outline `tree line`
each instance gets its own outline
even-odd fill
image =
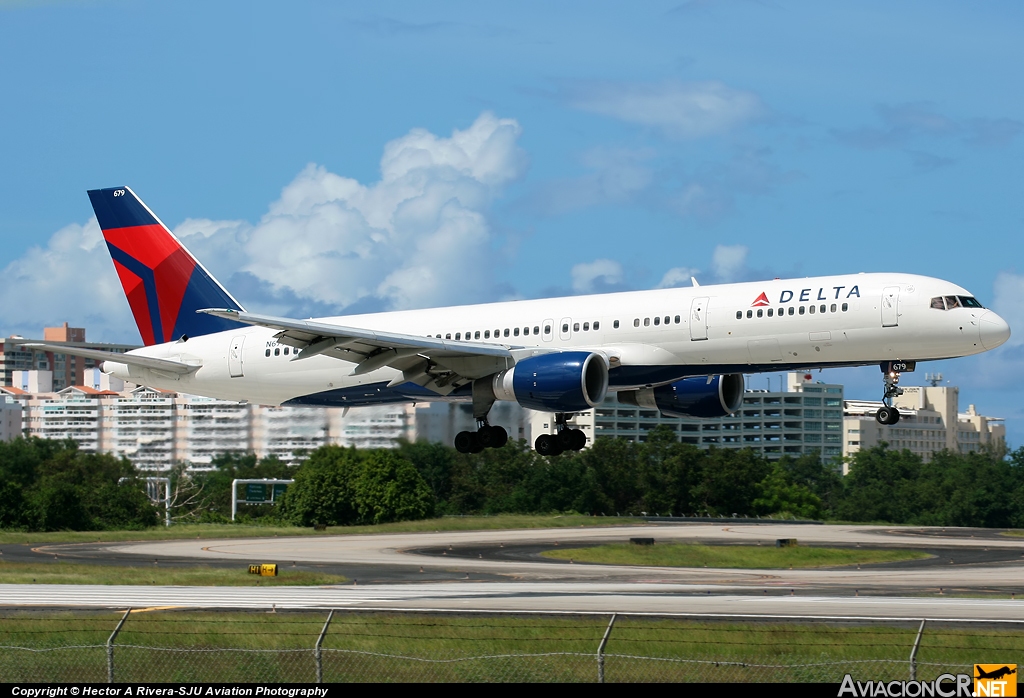
[[[224,522],[230,519],[231,481],[236,478],[285,478],[295,480],[276,504],[239,506],[240,521],[304,526],[372,524],[445,515],[517,513],[575,513],[601,515],[769,516],[922,525],[1003,527],[1024,527],[1024,447],[1009,454],[940,452],[927,464],[917,455],[880,445],[849,458],[849,475],[841,475],[842,461],[823,462],[815,455],[770,461],[749,450],[701,449],[677,441],[669,429],[650,431],[645,442],[598,438],[590,449],[551,457],[539,456],[521,441],[477,454],[460,454],[445,444],[403,443],[398,448],[370,450],[325,446],[313,451],[297,467],[251,454],[224,454],[215,458],[209,471],[190,471],[180,464],[171,471],[173,520],[181,522]],[[26,530],[93,530],[146,527],[158,524],[160,514],[147,500],[138,474],[127,459],[82,453],[72,443],[23,438],[0,444],[0,528]]]

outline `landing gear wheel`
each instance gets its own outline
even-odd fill
[[[507,431],[502,427],[485,425],[480,428],[477,433],[481,444],[486,448],[499,448],[503,446],[507,443],[508,437]]]
[[[461,453],[477,453],[483,450],[483,446],[477,432],[463,431],[457,434],[454,441],[454,445],[457,451]]]
[[[898,409],[894,407],[886,406],[882,406],[876,413],[875,418],[878,423],[884,425],[893,425],[899,422],[900,416]]]
[[[569,450],[576,451],[582,450],[586,445],[587,439],[585,433],[579,429],[567,429],[560,430],[557,435],[558,444],[564,452]]]
[[[560,454],[563,450],[559,444],[559,440],[556,435],[542,434],[535,439],[535,449],[537,453],[543,456],[555,456]]]

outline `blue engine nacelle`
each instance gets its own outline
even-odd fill
[[[524,407],[538,411],[575,413],[589,410],[602,402],[606,395],[609,382],[609,368],[605,358],[597,353],[567,351],[550,353],[523,359],[512,368],[494,375],[489,384],[496,400],[515,401]]]
[[[742,404],[745,382],[742,374],[715,375],[709,382],[708,377],[695,377],[685,378],[670,384],[652,388],[618,392],[618,399],[621,403],[658,410],[665,416],[676,417],[714,418],[733,414]]]

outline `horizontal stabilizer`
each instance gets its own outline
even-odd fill
[[[86,358],[101,361],[110,361],[126,365],[178,374],[186,374],[197,370],[202,366],[188,364],[176,361],[124,353],[117,353],[58,344],[40,343],[33,342],[19,345],[27,348]]]

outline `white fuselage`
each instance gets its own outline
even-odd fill
[[[1005,321],[982,307],[933,308],[933,297],[971,297],[965,289],[940,279],[897,273],[873,273],[507,302],[325,318],[319,321],[344,326],[463,341],[487,342],[514,347],[534,347],[547,351],[567,349],[601,352],[610,360],[612,391],[667,383],[685,376],[751,372],[950,358],[979,353],[1005,342],[1010,333]],[[135,350],[140,355],[201,364],[194,373],[178,376],[107,361],[104,370],[121,378],[149,386],[212,397],[274,405],[333,391],[350,391],[367,403],[400,373],[389,366],[353,377],[354,364],[326,355],[296,361],[275,338],[276,331],[260,327],[248,327]],[[242,336],[241,356],[229,361],[229,348]]]

